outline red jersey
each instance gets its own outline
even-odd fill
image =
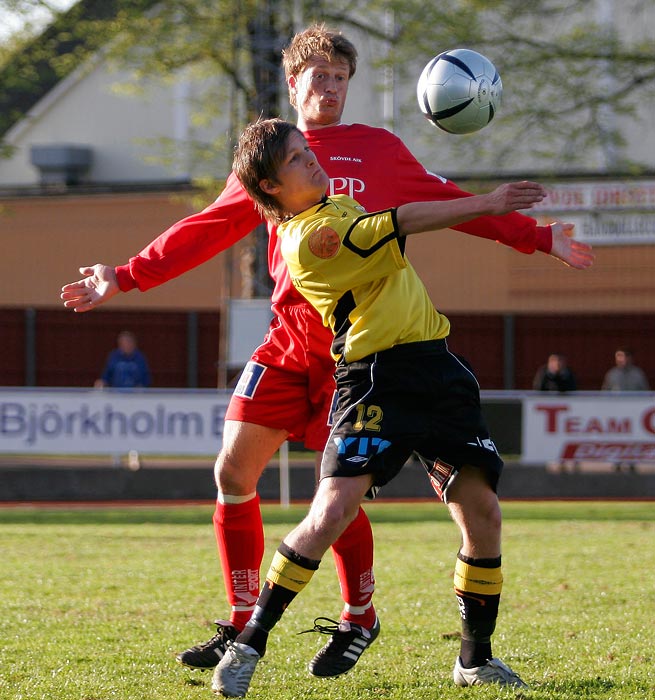
[[[451,182],[429,172],[416,160],[400,139],[387,130],[360,124],[332,126],[305,132],[304,136],[330,179],[330,194],[345,194],[356,199],[369,212],[401,205],[407,202],[452,199],[470,195]],[[122,292],[137,288],[143,291],[168,281],[205,262],[246,236],[263,220],[233,172],[219,198],[205,209],[174,224],[124,265],[116,268],[118,283]],[[503,243],[523,253],[550,252],[552,240],[550,228],[537,226],[535,220],[517,212],[501,216],[484,216],[454,227],[463,232]],[[307,303],[294,288],[279,249],[279,242],[273,227],[269,226],[269,271],[274,282],[273,305]]]

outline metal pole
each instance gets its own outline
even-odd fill
[[[24,358],[25,364],[25,386],[32,387],[36,386],[36,310],[33,308],[27,308],[25,311],[25,354]]]
[[[187,314],[187,388],[198,388],[199,375],[198,364],[199,360],[198,343],[198,313],[192,311]]]
[[[281,446],[279,450],[279,473],[280,505],[284,508],[288,508],[290,504],[290,477],[289,454],[289,445],[286,440]]]
[[[503,388],[506,390],[513,390],[515,386],[515,317],[511,314],[507,314],[503,316],[503,378],[504,384]]]

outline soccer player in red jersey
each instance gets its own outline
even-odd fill
[[[227,409],[222,445],[215,464],[217,499],[213,520],[228,602],[232,609],[228,620],[217,621],[218,631],[209,641],[177,654],[179,663],[198,668],[211,668],[219,662],[227,645],[249,620],[260,588],[259,571],[264,548],[263,526],[256,487],[263,470],[284,440],[301,441],[311,450],[322,451],[329,431],[328,418],[334,391],[334,363],[329,351],[332,335],[313,308],[292,286],[273,227],[269,227],[269,270],[274,283],[272,298],[273,319],[268,333],[245,368]],[[297,124],[330,178],[329,194],[353,195],[369,211],[419,200],[450,199],[471,196],[454,184],[425,170],[396,136],[383,129],[340,123],[348,88],[356,69],[357,49],[341,34],[317,24],[296,35],[282,54],[291,103],[298,112]],[[125,264],[115,268],[100,264],[79,268],[83,278],[62,288],[63,305],[77,312],[87,312],[118,294],[137,288],[143,292],[198,266],[245,237],[264,220],[232,172],[220,197],[204,210],[175,223]],[[349,669],[347,651],[352,642],[365,649],[376,637],[379,625],[372,601],[374,587],[372,531],[365,511],[360,508],[357,516],[332,547],[344,603],[340,622],[326,645],[309,665],[314,675],[337,675]],[[483,216],[454,228],[465,233],[500,242],[528,255],[538,250],[567,261],[566,239],[573,225],[558,222],[541,228],[533,219],[515,212],[502,216]],[[478,542],[480,551],[500,549],[500,523],[494,513],[481,511],[474,522],[460,522],[465,543],[483,533],[484,543]],[[469,644],[462,661],[474,666],[484,654],[484,645]],[[463,551],[463,555],[474,559],[478,554]]]

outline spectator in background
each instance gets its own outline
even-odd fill
[[[650,388],[648,380],[643,370],[633,364],[633,354],[631,350],[620,346],[615,352],[615,366],[606,372],[601,389],[608,391],[648,391]]]
[[[538,369],[533,381],[533,389],[537,391],[554,392],[561,392],[575,391],[577,387],[575,376],[568,366],[566,356],[560,353],[552,353],[548,356],[547,363]]]
[[[101,378],[97,379],[93,385],[97,388],[109,387],[116,388],[125,388],[148,387],[151,383],[150,371],[145,355],[138,349],[136,337],[132,332],[124,330],[120,332],[117,338],[117,347],[108,356]]]

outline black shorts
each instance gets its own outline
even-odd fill
[[[336,369],[337,399],[332,422],[333,426],[325,449],[321,470],[321,477],[373,474],[374,493],[395,476],[414,452],[426,467],[434,486],[440,496],[458,469],[467,464],[483,469],[494,491],[503,466],[481,412],[479,386],[472,370],[466,361],[449,351],[445,340],[434,340],[400,345],[348,364],[338,365]]]

